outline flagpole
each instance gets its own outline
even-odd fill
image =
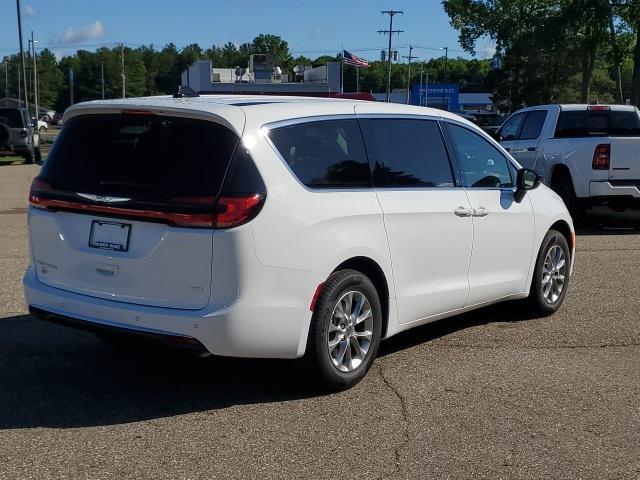
[[[341,89],[341,93],[344,93],[344,44],[342,41],[341,48],[341,85],[340,83]]]

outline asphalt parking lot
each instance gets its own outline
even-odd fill
[[[640,479],[640,218],[629,215],[600,213],[591,217],[591,226],[579,231],[577,262],[565,306],[555,316],[531,320],[513,305],[505,304],[418,328],[383,343],[382,352],[366,379],[350,391],[327,396],[309,386],[298,362],[196,358],[163,350],[121,351],[100,342],[93,335],[43,323],[26,314],[20,279],[27,263],[26,202],[28,186],[38,167],[19,165],[0,167],[0,479],[91,478],[381,478],[498,478]]]

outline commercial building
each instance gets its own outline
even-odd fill
[[[255,95],[259,94],[325,97],[360,98],[368,100],[373,100],[370,94],[342,94],[340,86],[341,67],[339,62],[330,62],[320,67],[297,66],[291,76],[274,65],[273,58],[269,55],[255,54],[250,56],[248,68],[214,68],[210,60],[200,59],[182,73],[182,85],[188,85],[200,94],[234,94]]]

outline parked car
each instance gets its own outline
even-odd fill
[[[17,108],[0,108],[0,156],[9,156],[13,155],[25,157],[26,163],[41,163],[41,155],[39,143],[39,136],[37,131],[29,120],[26,110]]]
[[[497,134],[499,141],[522,165],[537,172],[544,182],[560,195],[575,217],[581,217],[587,207],[606,204],[619,211],[640,207],[640,116],[636,107],[621,105],[542,105],[519,110],[507,119]]]
[[[490,134],[495,134],[499,129],[505,119],[505,116],[495,112],[475,112],[473,114],[476,120],[475,123],[486,132]]]
[[[56,112],[52,117],[50,122],[48,123],[51,125],[56,126],[60,126],[62,118],[62,113]]]
[[[41,319],[95,331],[144,335],[200,352],[226,356],[273,358],[306,358],[316,378],[332,389],[350,388],[366,374],[382,340],[410,328],[501,301],[523,299],[539,316],[554,313],[565,299],[573,263],[575,242],[572,220],[558,195],[539,183],[535,172],[522,168],[481,129],[449,112],[412,106],[342,100],[217,95],[197,98],[156,97],[77,104],[65,112],[64,126],[30,192],[29,225],[31,260],[23,281],[30,312]]]
[[[48,125],[47,121],[42,118],[42,115],[37,121],[37,129],[39,133],[45,133],[48,129]],[[32,120],[35,121],[35,119]]]

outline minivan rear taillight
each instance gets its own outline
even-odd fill
[[[608,170],[610,167],[610,144],[599,144],[595,149],[593,158],[592,167],[595,170]]]
[[[207,196],[176,197],[165,201],[137,201],[133,199],[121,204],[97,203],[72,193],[55,191],[49,183],[37,177],[33,180],[29,196],[29,204],[35,208],[93,214],[110,217],[126,218],[167,224],[179,227],[204,228],[231,228],[239,226],[255,218],[264,203],[265,194],[253,193],[236,196],[221,196],[217,197]]]

